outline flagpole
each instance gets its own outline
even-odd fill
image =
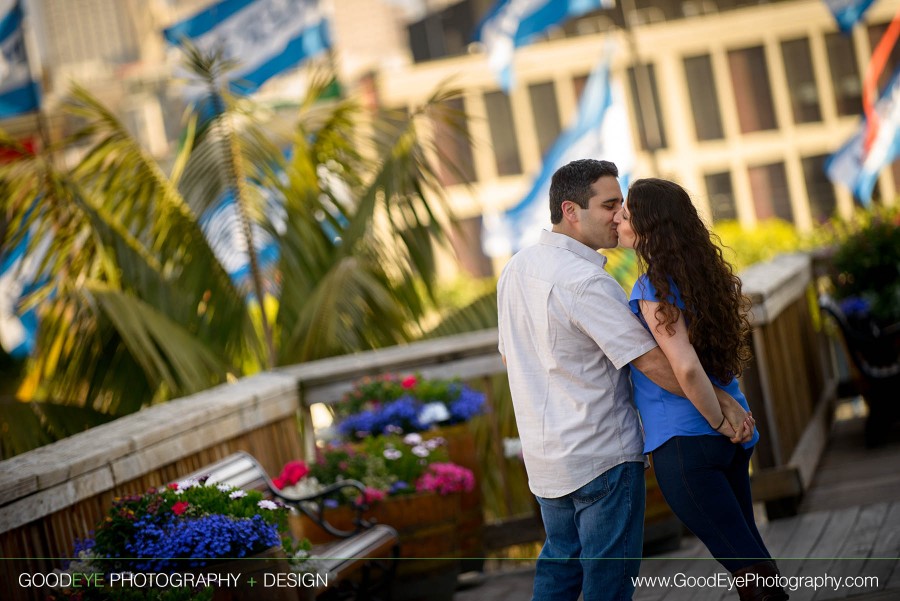
[[[661,133],[655,105],[653,101],[653,90],[648,66],[641,60],[635,35],[629,23],[628,14],[636,14],[635,0],[620,0],[617,4],[620,10],[622,23],[621,27],[630,51],[635,80],[635,98],[640,112],[639,119],[643,124],[644,136],[651,165],[651,170],[655,176],[660,173],[656,152],[661,146]],[[650,110],[646,110],[648,101]]]

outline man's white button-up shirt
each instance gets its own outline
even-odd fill
[[[544,230],[537,244],[517,252],[507,264],[498,282],[499,350],[506,360],[513,402],[531,492],[541,497],[554,498],[573,492],[609,469],[627,461],[643,461],[643,438],[637,411],[633,403],[627,363],[656,347],[655,341],[628,308],[626,295],[620,285],[605,271],[606,257],[568,236]]]

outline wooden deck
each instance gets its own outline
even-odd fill
[[[889,443],[876,450],[865,449],[862,436],[862,417],[835,423],[812,487],[807,494],[796,517],[772,521],[760,526],[763,537],[785,576],[802,578],[831,577],[826,587],[801,586],[790,592],[792,601],[820,601],[843,599],[858,601],[882,601],[900,599],[900,447],[900,428],[896,428]],[[685,538],[678,552],[647,558],[642,562],[641,576],[669,578],[708,577],[726,572],[695,538]],[[485,601],[497,599],[530,599],[534,570],[525,568],[486,576],[479,586],[457,591],[454,601]],[[737,593],[717,586],[642,586],[635,591],[634,601],[714,601],[737,598]],[[857,581],[848,586],[847,578],[868,577],[870,581]],[[839,577],[841,586],[833,586]]]

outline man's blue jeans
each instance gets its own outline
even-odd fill
[[[644,467],[642,463],[628,462],[614,467],[572,493],[553,499],[538,497],[547,537],[537,562],[533,597],[534,601],[575,601],[583,591],[585,601],[614,601],[631,599],[634,589],[632,578],[638,576],[642,547],[645,498]]]

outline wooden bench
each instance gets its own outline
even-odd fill
[[[319,575],[327,576],[328,588],[319,588],[315,595],[330,598],[389,599],[399,551],[398,531],[388,525],[372,523],[364,518],[365,505],[357,505],[353,529],[345,530],[334,527],[326,519],[326,500],[335,498],[343,491],[349,488],[362,495],[366,487],[356,480],[344,480],[331,485],[313,495],[299,496],[288,494],[275,487],[266,472],[253,456],[245,452],[238,452],[178,480],[205,480],[207,484],[222,483],[244,490],[261,491],[266,497],[276,499],[308,517],[317,525],[338,539],[334,542],[314,546],[310,554]]]

